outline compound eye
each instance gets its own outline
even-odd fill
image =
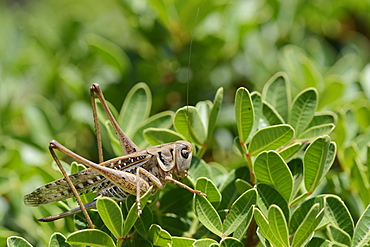
[[[182,149],[181,151],[181,155],[184,159],[188,159],[189,155],[189,150],[185,149]]]

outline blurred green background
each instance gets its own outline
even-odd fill
[[[348,117],[348,109],[354,112],[361,111],[361,118],[354,117],[356,128],[346,132],[346,127],[340,126],[333,136],[338,144],[339,152],[355,137],[360,134],[365,136],[365,144],[369,139],[370,55],[370,1],[356,1],[244,0],[217,0],[201,1],[167,0],[67,1],[1,1],[0,8],[0,246],[5,245],[5,238],[11,235],[21,235],[33,243],[45,242],[54,231],[68,231],[63,222],[42,225],[34,221],[34,217],[43,216],[42,209],[27,208],[23,203],[23,196],[39,186],[62,176],[51,165],[52,159],[47,150],[49,141],[54,139],[85,157],[97,161],[89,94],[89,88],[94,81],[100,84],[108,101],[119,109],[130,88],[141,80],[149,85],[153,96],[152,114],[168,109],[175,110],[187,103],[186,87],[189,79],[189,104],[193,105],[201,100],[212,99],[217,89],[222,86],[225,90],[224,103],[216,135],[215,154],[208,154],[209,160],[216,160],[223,165],[232,159],[232,141],[235,130],[232,107],[235,91],[241,85],[251,90],[260,90],[270,77],[279,71],[286,71],[291,81],[292,94],[310,86],[316,86],[320,95],[320,110],[331,110]],[[363,207],[359,206],[353,213],[359,216]],[[191,40],[191,67],[188,67]],[[49,207],[50,212],[58,213],[57,209]],[[226,142],[220,143],[221,135]]]

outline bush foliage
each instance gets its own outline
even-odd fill
[[[127,246],[369,246],[370,206],[370,107],[369,24],[368,3],[364,1],[313,1],[206,1],[123,1],[89,2],[88,1],[46,2],[1,2],[0,81],[0,246],[68,246],[72,245]],[[120,126],[140,148],[185,139],[194,145],[192,165],[185,183],[206,193],[207,197],[193,194],[171,183],[153,196],[145,195],[142,199],[143,215],[137,218],[134,195],[121,205],[105,197],[98,200],[98,209],[90,213],[97,230],[88,230],[84,219],[81,215],[50,223],[39,223],[35,219],[65,211],[77,206],[72,199],[52,205],[29,209],[23,203],[23,196],[35,188],[62,176],[51,164],[52,159],[47,151],[48,141],[55,139],[77,153],[92,160],[97,160],[88,90],[93,81],[100,83]],[[103,114],[98,115],[104,126],[102,130],[105,156],[114,157],[121,155],[118,142]],[[64,156],[67,171],[81,170],[81,166]],[[91,200],[95,195],[85,195],[82,200]]]

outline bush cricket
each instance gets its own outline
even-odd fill
[[[94,228],[86,209],[91,209],[96,207],[96,199],[84,205],[78,195],[89,192],[97,192],[97,197],[104,196],[112,198],[118,201],[124,201],[129,194],[136,195],[136,199],[139,215],[141,214],[140,201],[140,197],[153,185],[152,193],[159,189],[163,189],[167,181],[171,182],[179,185],[193,193],[195,193],[205,196],[203,192],[195,190],[179,181],[186,175],[191,163],[192,155],[192,145],[186,141],[178,141],[171,143],[150,147],[144,150],[140,150],[126,135],[119,126],[108,106],[101,89],[98,84],[93,84],[90,89],[90,96],[92,105],[95,131],[97,140],[99,163],[95,163],[75,153],[54,140],[50,141],[49,148],[50,153],[64,175],[64,178],[51,182],[36,189],[32,192],[24,197],[25,204],[29,206],[38,206],[66,199],[70,197],[75,196],[80,207],[60,214],[39,219],[39,221],[47,222],[56,220],[82,211],[90,227]],[[101,103],[118,137],[121,148],[126,155],[104,161],[103,155],[99,121],[97,114],[95,93]],[[89,168],[74,174],[68,176],[56,154],[55,149],[67,155],[89,167]]]

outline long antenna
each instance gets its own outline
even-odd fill
[[[189,91],[190,75],[191,57],[192,51],[192,47],[194,35],[194,32],[198,16],[199,12],[199,7],[198,7],[195,19],[194,20],[191,36],[190,44],[189,49],[188,69],[187,77],[186,92],[186,116],[188,127],[188,139],[190,142],[190,130],[189,111]]]

